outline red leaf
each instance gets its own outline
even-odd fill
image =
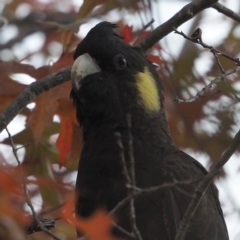
[[[60,116],[61,120],[60,129],[59,135],[57,140],[56,145],[59,151],[59,161],[60,165],[63,165],[65,162],[70,151],[72,143],[72,138],[73,128],[72,121],[68,119],[68,118],[64,116]]]
[[[149,54],[147,57],[149,61],[150,61],[159,65],[163,64],[165,61],[163,60],[158,56],[153,55]]]
[[[61,120],[60,127],[59,135],[57,140],[56,145],[59,151],[59,161],[60,165],[64,165],[71,150],[73,141],[74,133],[73,135],[74,123],[76,126],[77,122],[75,116],[76,113],[71,101],[67,101],[62,99],[58,101],[59,105],[59,107],[56,112],[59,116]]]
[[[133,37],[132,30],[132,26],[130,26],[126,25],[122,30],[120,33],[120,35],[124,37],[124,42],[129,43],[132,41]]]
[[[134,46],[139,42],[147,35],[151,32],[149,31],[145,31],[134,41],[133,46]]]

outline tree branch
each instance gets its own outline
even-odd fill
[[[214,178],[218,173],[219,171],[230,158],[240,145],[240,130],[239,130],[230,145],[223,154],[221,158],[211,166],[209,173],[206,176],[199,184],[195,192],[191,202],[189,205],[187,210],[184,215],[182,220],[179,225],[175,240],[183,240],[186,238],[187,232],[189,228],[193,218],[196,210],[209,186],[212,182]]]
[[[213,8],[219,12],[222,13],[232,19],[238,22],[240,22],[240,15],[231,10],[219,3],[216,3],[212,5],[212,9]]]
[[[42,93],[49,90],[54,87],[71,79],[71,67],[68,67],[41,79],[29,85],[2,113],[0,113],[0,133],[4,130],[5,126],[7,126],[19,112],[20,112],[35,98]]]
[[[193,1],[185,6],[176,14],[166,22],[161,25],[149,34],[141,41],[136,45],[139,47],[145,52],[149,49],[160,40],[174,30],[184,23],[192,18],[197,14],[203,10],[212,6],[212,5],[218,1],[219,0],[207,0],[209,1],[203,0],[193,0]]]

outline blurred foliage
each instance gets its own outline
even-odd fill
[[[37,80],[72,64],[73,60],[73,51],[81,39],[76,34],[81,28],[82,24],[89,21],[106,19],[111,21],[111,11],[115,10],[114,14],[119,14],[121,20],[117,23],[122,34],[127,42],[133,41],[141,29],[135,30],[125,22],[124,16],[127,12],[137,18],[141,16],[152,16],[152,1],[111,0],[83,1],[78,10],[72,1],[66,0],[51,0],[47,1],[29,0],[15,0],[1,3],[3,7],[0,22],[0,70],[1,74],[0,83],[0,113],[27,87],[19,82],[20,76],[14,74],[25,74]],[[205,74],[198,73],[194,67],[197,60],[208,51],[197,46],[193,43],[186,41],[177,57],[171,55],[168,48],[159,44],[149,51],[149,60],[161,66],[158,71],[163,80],[166,110],[171,133],[177,146],[181,148],[189,148],[194,151],[206,153],[212,161],[218,160],[222,153],[230,143],[234,134],[233,130],[238,123],[239,113],[238,94],[239,96],[239,76],[235,74],[222,81],[218,82],[206,95],[190,103],[175,103],[174,98],[189,99],[193,97],[215,77],[221,74],[220,70],[213,56],[209,55],[208,59],[209,69]],[[26,117],[25,129],[13,136],[14,143],[25,148],[22,164],[28,180],[29,192],[32,199],[36,197],[42,200],[40,208],[50,218],[57,218],[61,215],[64,219],[57,222],[57,227],[53,232],[64,239],[74,239],[75,235],[74,227],[65,220],[71,221],[71,213],[65,213],[61,207],[63,203],[69,204],[74,188],[73,175],[76,171],[82,145],[81,133],[75,117],[75,110],[69,97],[71,86],[69,81],[42,94],[35,99],[33,108],[26,108],[21,114]],[[29,221],[26,210],[26,204],[21,184],[24,179],[18,167],[9,163],[2,153],[0,143],[0,215],[8,215],[21,225],[26,225]],[[239,35],[234,34],[238,27],[232,22],[232,27],[226,36],[225,40],[215,47],[221,51],[235,57],[239,55],[240,47]],[[109,225],[109,220],[104,212],[99,212],[94,221],[95,226],[102,222],[104,239],[108,239],[106,230]],[[38,34],[42,42],[37,51],[31,51],[31,47],[26,45],[26,38]],[[234,63],[223,58],[219,58],[225,70],[236,68]],[[190,30],[194,31],[205,15],[199,14],[194,21]],[[44,233],[35,233],[28,239],[48,239]],[[2,144],[11,145],[10,139],[5,139]],[[91,234],[95,234],[93,230],[84,225]],[[7,37],[12,31],[17,33],[12,37]],[[59,121],[53,121],[54,116],[58,116]],[[219,90],[217,94],[212,94],[215,90]],[[176,35],[176,41],[181,37]],[[148,33],[147,30],[141,37]],[[143,20],[135,19],[143,23]]]

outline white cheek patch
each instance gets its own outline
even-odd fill
[[[72,85],[74,90],[77,91],[81,86],[81,80],[85,77],[87,76],[101,71],[101,70],[99,67],[90,56],[88,53],[86,53],[80,56],[74,61],[71,72]]]

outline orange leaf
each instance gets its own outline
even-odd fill
[[[112,219],[106,214],[108,213],[103,210],[97,210],[91,217],[87,219],[83,219],[77,218],[76,222],[76,226],[84,232],[93,240],[112,240],[117,239],[112,236],[111,237]]]
[[[74,204],[74,194],[71,194],[68,200],[65,205],[62,209],[62,215],[64,219],[69,221],[75,225],[80,231],[88,235],[91,240],[116,240],[116,238],[111,235],[112,222],[113,220],[112,218],[108,216],[107,212],[103,210],[98,210],[90,217],[86,219],[77,217],[79,218],[76,219],[73,214]]]

